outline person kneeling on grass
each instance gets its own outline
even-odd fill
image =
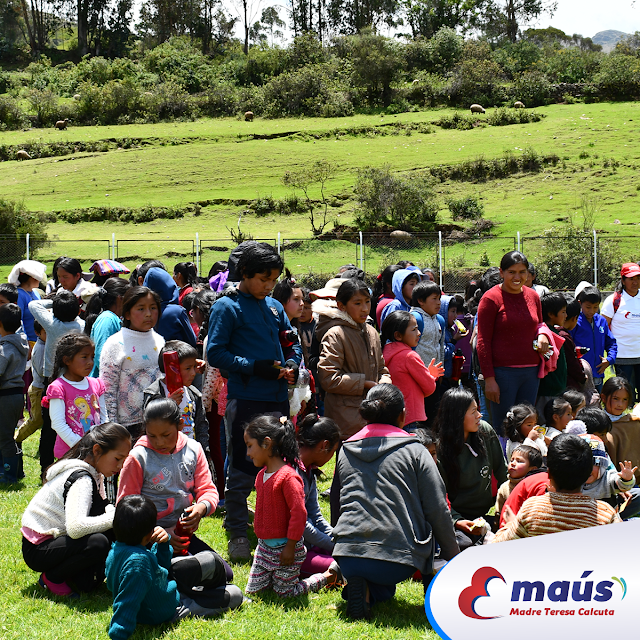
[[[179,620],[188,616],[209,617],[240,606],[243,601],[242,591],[233,584],[207,590],[208,583],[220,583],[215,574],[217,564],[206,556],[214,553],[205,551],[190,557],[171,558],[172,554],[168,533],[156,524],[157,510],[152,500],[140,495],[129,495],[121,499],[116,508],[113,525],[116,540],[107,558],[106,565],[107,586],[114,596],[113,613],[108,632],[111,640],[125,640],[132,635],[138,623],[157,624]],[[200,565],[198,580],[203,590],[194,590],[192,567],[182,571],[182,565]],[[187,585],[182,581],[183,577],[188,580]]]
[[[504,517],[505,523],[497,533],[493,541],[498,542],[607,524],[622,521],[610,505],[582,494],[583,486],[593,473],[594,460],[591,448],[585,439],[573,434],[559,434],[550,442],[547,458],[549,483],[547,494],[528,498],[515,516],[506,505]]]
[[[333,553],[347,582],[343,595],[347,602],[347,616],[354,618],[369,617],[370,605],[392,598],[399,582],[409,579],[419,569],[426,587],[433,573],[434,538],[440,543],[440,559],[449,560],[459,553],[450,512],[447,503],[445,486],[431,455],[417,438],[403,430],[406,415],[403,395],[397,387],[389,384],[378,384],[369,391],[360,408],[360,414],[368,424],[345,441],[339,455],[336,469],[342,484],[340,496],[340,516],[333,532],[335,545]]]

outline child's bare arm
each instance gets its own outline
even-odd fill
[[[289,566],[293,564],[295,557],[295,548],[298,540],[288,539],[281,553],[280,558],[280,564],[283,566]]]

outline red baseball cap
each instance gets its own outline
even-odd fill
[[[636,263],[624,263],[621,268],[621,277],[632,277],[640,275],[640,266]]]
[[[625,262],[620,270],[620,275],[624,278],[632,278],[635,276],[640,276],[640,266],[634,262]]]

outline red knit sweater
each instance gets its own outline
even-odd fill
[[[494,367],[505,367],[538,366],[541,358],[533,348],[533,342],[538,334],[538,327],[542,322],[541,302],[538,294],[528,287],[523,287],[521,294],[504,293],[500,285],[496,285],[482,296],[478,309],[478,331],[477,350],[480,367],[485,378],[495,377]]]
[[[301,478],[291,466],[285,465],[265,482],[264,477],[265,472],[264,468],[259,472],[255,482],[256,490],[256,505],[254,523],[254,532],[259,539],[269,539],[286,538],[298,541],[303,535],[307,518],[303,482]]]

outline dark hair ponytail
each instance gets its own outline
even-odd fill
[[[128,430],[122,425],[112,422],[108,422],[94,426],[79,441],[59,459],[64,460],[74,459],[85,460],[93,456],[93,449],[96,444],[100,447],[101,453],[103,455],[117,448],[122,441],[131,441],[131,436]]]
[[[192,262],[179,262],[174,267],[174,274],[179,274],[183,277],[186,282],[188,286],[193,286],[198,283],[198,278],[196,265]]]
[[[117,302],[119,297],[123,297],[130,287],[129,283],[125,280],[118,278],[109,278],[90,299],[85,310],[85,327],[84,331],[87,335],[91,335],[91,329],[97,318],[101,313],[112,308]]]
[[[173,399],[166,398],[157,398],[150,401],[144,409],[143,420],[145,425],[149,422],[155,420],[172,423],[179,429],[181,420],[181,415],[179,407]]]
[[[328,441],[332,448],[339,443],[341,439],[340,427],[330,418],[318,416],[317,414],[308,414],[298,425],[297,441],[300,446],[311,448],[315,447],[321,442]]]
[[[402,413],[405,408],[405,404],[403,395],[397,387],[391,384],[379,384],[370,389],[366,397],[361,403],[359,411],[361,416],[369,423],[377,423],[388,424],[396,426]]]
[[[271,453],[272,457],[279,457],[287,463],[295,468],[299,468],[299,451],[298,444],[295,433],[295,429],[290,421],[270,415],[265,415],[253,419],[245,428],[245,432],[261,446],[267,437],[271,440],[272,444]]]

